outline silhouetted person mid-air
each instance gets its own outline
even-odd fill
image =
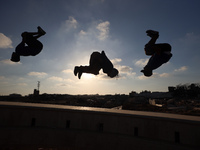
[[[15,52],[13,52],[11,57],[11,61],[15,62],[19,62],[20,60],[20,56],[34,56],[40,53],[43,48],[43,44],[39,41],[37,39],[42,36],[46,34],[46,32],[39,26],[37,27],[38,31],[39,32],[24,32],[21,34],[22,38],[22,42],[16,47]]]
[[[97,52],[93,52],[90,57],[89,66],[75,66],[74,70],[74,74],[76,77],[78,73],[78,77],[80,80],[82,73],[88,73],[96,75],[98,75],[100,70],[102,69],[104,73],[105,73],[110,77],[112,78],[118,75],[118,70],[114,68],[112,63],[111,62],[107,57],[108,56],[106,56],[104,51],[100,52],[102,53]]]
[[[159,67],[163,64],[168,62],[172,56],[171,51],[171,45],[167,43],[161,43],[155,44],[155,43],[159,36],[159,32],[157,31],[151,30],[147,30],[146,32],[148,37],[149,35],[151,38],[149,42],[145,45],[145,49],[144,49],[146,54],[151,56],[147,64],[141,72],[143,72],[145,76],[149,77],[153,74],[153,70],[157,69]]]

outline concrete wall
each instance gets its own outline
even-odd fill
[[[131,149],[146,150],[155,150],[159,149],[166,150],[181,150],[198,149],[200,146],[200,117],[179,115],[162,113],[145,112],[137,111],[116,110],[86,107],[81,107],[56,105],[10,102],[0,102],[0,145],[1,149],[41,149],[48,149],[83,150],[107,150],[127,150]]]

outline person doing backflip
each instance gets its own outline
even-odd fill
[[[102,53],[97,52],[93,52],[90,57],[89,66],[75,66],[74,70],[74,74],[76,77],[78,73],[78,78],[80,79],[82,75],[82,73],[88,73],[96,75],[98,75],[100,70],[102,69],[104,73],[105,73],[110,77],[112,78],[118,75],[118,70],[114,68],[112,63],[111,62],[107,57],[108,56],[106,56],[104,51],[100,52]]]
[[[43,44],[39,41],[37,39],[42,36],[46,34],[46,32],[39,26],[37,27],[38,31],[36,32],[24,32],[21,34],[22,38],[22,42],[15,48],[15,52],[13,52],[11,57],[11,61],[15,62],[19,62],[20,60],[20,56],[34,56],[38,54],[42,51],[43,47]]]
[[[167,43],[161,43],[155,44],[155,43],[159,36],[159,32],[157,31],[151,30],[147,30],[146,33],[148,34],[146,35],[151,37],[150,41],[146,44],[144,50],[146,55],[151,56],[147,64],[141,72],[143,72],[145,76],[149,77],[153,74],[153,70],[157,69],[159,67],[163,64],[168,62],[172,56],[171,51],[171,45]]]

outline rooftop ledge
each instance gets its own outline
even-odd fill
[[[20,108],[39,109],[48,109],[66,111],[76,111],[92,113],[97,113],[104,114],[110,113],[110,115],[116,115],[121,116],[119,115],[130,116],[139,117],[143,118],[152,119],[170,119],[176,121],[176,120],[190,122],[195,122],[200,124],[200,116],[178,115],[180,114],[163,113],[153,112],[141,111],[123,110],[110,109],[106,108],[87,107],[77,106],[62,105],[52,104],[33,103],[18,102],[14,102],[0,101],[0,107],[13,107]]]

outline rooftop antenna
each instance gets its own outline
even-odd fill
[[[38,86],[37,84],[38,90],[39,92],[40,82],[41,81],[38,81]]]

